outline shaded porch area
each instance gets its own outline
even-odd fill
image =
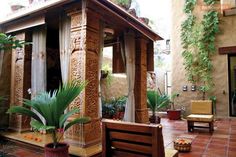
[[[188,138],[193,140],[192,145],[192,151],[188,153],[179,153],[180,157],[227,157],[231,157],[235,156],[236,152],[236,119],[222,119],[216,120],[214,128],[215,128],[214,134],[209,134],[208,129],[199,129],[192,133],[188,133],[187,128],[187,123],[185,120],[173,121],[163,118],[162,119],[161,124],[163,125],[163,129],[164,141],[165,148],[173,148],[173,140],[179,137],[183,137]],[[29,157],[27,156],[43,157],[43,146],[51,139],[46,135],[42,135],[38,133],[29,132],[21,133],[4,133],[3,131],[2,135],[8,139],[14,140],[11,142],[7,142],[0,150],[7,152],[11,155],[17,157]],[[67,141],[70,145],[70,154],[77,156],[99,156],[101,151],[101,145],[96,145],[91,147],[85,148],[80,148],[73,144],[73,140]],[[22,143],[28,143],[28,144],[22,145]],[[29,144],[36,146],[29,146]],[[37,141],[34,140],[38,137]],[[38,140],[41,139],[42,141]]]

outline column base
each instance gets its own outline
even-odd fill
[[[148,108],[144,108],[146,109],[136,109],[135,112],[135,122],[140,123],[149,123]]]
[[[88,147],[97,144],[101,142],[101,130],[100,119],[98,118],[96,119],[92,119],[90,123],[84,124],[77,124],[73,126],[69,129],[66,131],[65,136],[68,140],[72,140],[73,138],[73,143],[77,144],[81,147]]]

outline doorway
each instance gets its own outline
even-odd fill
[[[229,106],[230,110],[230,116],[236,116],[236,55],[229,55],[228,57],[228,61],[229,77],[228,75],[229,79],[229,100],[230,104],[229,102],[230,108]]]
[[[50,15],[47,20],[47,38],[46,47],[47,55],[46,59],[47,67],[47,91],[52,91],[58,89],[60,85],[62,82],[61,72],[60,63],[59,43],[59,25],[58,16],[54,15]],[[55,20],[50,20],[50,19],[54,19]]]

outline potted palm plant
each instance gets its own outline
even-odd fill
[[[151,123],[155,123],[159,124],[160,122],[160,117],[156,115],[156,111],[167,106],[168,106],[170,100],[169,99],[168,95],[164,94],[160,94],[156,91],[152,90],[148,90],[147,93],[147,102],[148,106],[151,110],[152,111],[152,115],[149,119],[149,120]]]
[[[13,113],[17,114],[26,115],[32,118],[31,125],[34,129],[39,130],[45,130],[51,134],[52,140],[53,142],[45,145],[45,157],[69,157],[68,153],[68,149],[69,145],[65,143],[59,142],[62,138],[65,131],[73,125],[79,123],[86,123],[90,121],[89,117],[77,118],[72,121],[68,122],[67,121],[68,118],[79,111],[79,109],[75,108],[66,113],[65,114],[65,110],[69,105],[81,92],[85,88],[85,83],[75,82],[65,84],[59,87],[59,89],[52,92],[44,92],[37,95],[31,100],[24,100],[23,102],[25,106],[11,106],[7,113]],[[30,110],[33,109],[34,111]]]
[[[176,109],[175,106],[175,98],[176,98],[180,95],[177,93],[175,93],[171,95],[170,99],[171,109],[168,109],[167,112],[168,118],[171,120],[179,120],[181,117],[181,110],[180,109]]]

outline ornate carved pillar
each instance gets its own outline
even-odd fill
[[[70,71],[70,80],[77,80],[85,81],[89,82],[77,100],[72,104],[71,104],[70,108],[76,107],[80,107],[80,116],[88,116],[91,118],[91,122],[87,124],[83,125],[76,125],[69,130],[66,137],[77,139],[80,145],[84,147],[90,145],[100,142],[101,137],[101,133],[99,113],[98,92],[99,81],[98,78],[99,60],[99,56],[100,44],[99,31],[100,27],[99,20],[99,16],[88,8],[87,7],[86,1],[82,1],[82,11],[70,12],[69,14],[71,17],[71,46]]]
[[[24,88],[24,79],[25,79],[24,75],[25,73],[29,75],[31,74],[26,72],[29,70],[25,71],[25,57],[26,51],[30,51],[30,49],[25,46],[24,46],[21,48],[13,49],[12,52],[12,59],[11,78],[11,97],[10,104],[12,105],[16,105],[21,106],[23,105],[22,101],[24,97],[25,93],[24,91],[26,90],[27,91],[28,90]],[[9,125],[10,129],[21,132],[24,131],[29,130],[30,128],[30,121],[31,119],[27,116],[25,116],[13,114],[10,117],[10,121]],[[16,35],[16,39],[20,40],[24,40],[27,41],[27,38],[26,33],[20,33]],[[30,82],[27,83],[30,85]]]
[[[135,98],[135,122],[142,123],[146,123],[148,122],[148,118],[147,99],[146,91],[147,89],[147,41],[141,37],[138,37],[136,40],[135,47],[136,45],[136,50],[135,73],[135,86],[134,90]]]

